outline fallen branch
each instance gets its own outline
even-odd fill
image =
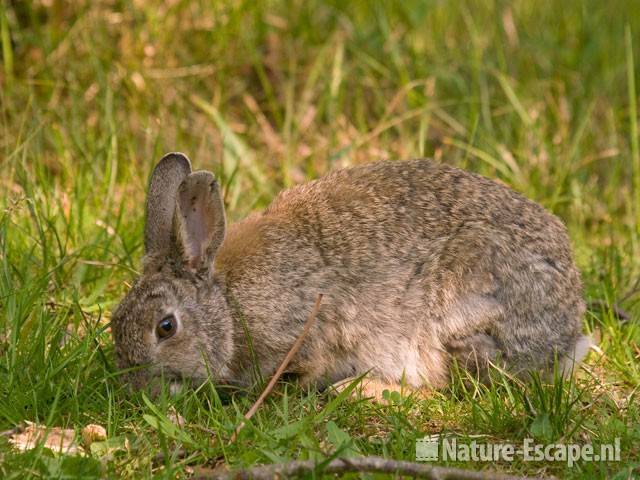
[[[363,457],[334,459],[323,467],[316,473],[331,474],[342,474],[352,472],[358,472],[381,473],[412,476],[414,478],[437,480],[531,480],[541,477],[521,477],[502,474],[491,471],[481,472],[456,468],[443,467],[420,463],[396,460],[373,456]],[[287,478],[295,476],[308,475],[314,472],[319,466],[315,461],[308,460],[306,461],[292,461],[287,463],[259,466],[251,468],[222,473],[215,473],[193,477],[203,480],[269,480],[275,478]]]
[[[273,389],[278,380],[282,375],[290,362],[301,346],[303,341],[314,322],[318,312],[323,295],[319,294],[317,298],[313,309],[308,317],[301,333],[287,354],[260,396],[244,416],[244,420],[238,426],[230,439],[230,443],[235,441],[238,434],[245,425],[246,421],[250,419],[256,412],[265,399]]]

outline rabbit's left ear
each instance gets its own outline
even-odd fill
[[[185,178],[179,186],[176,201],[174,224],[175,238],[186,265],[195,270],[211,269],[216,252],[224,240],[226,225],[225,213],[219,186],[212,173],[204,171],[198,171],[191,174]]]
[[[162,256],[168,254],[171,247],[171,236],[178,189],[180,184],[191,174],[191,164],[186,155],[175,152],[164,156],[155,167],[151,176],[148,190],[146,206],[146,217],[144,234],[145,254],[149,256]]]

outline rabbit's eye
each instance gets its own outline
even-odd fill
[[[176,331],[177,323],[175,317],[172,315],[168,315],[158,322],[156,329],[157,336],[161,339],[165,339],[171,337]]]

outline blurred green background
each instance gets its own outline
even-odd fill
[[[138,396],[131,400],[116,384],[108,325],[109,313],[135,276],[142,252],[143,204],[148,175],[155,162],[167,151],[185,151],[197,168],[213,169],[222,181],[230,221],[267,205],[280,189],[319,176],[334,168],[378,160],[426,156],[496,178],[547,207],[567,222],[591,308],[584,325],[600,339],[600,354],[592,354],[589,390],[602,395],[590,403],[569,406],[566,415],[576,437],[603,441],[623,434],[627,467],[638,457],[638,410],[633,406],[640,379],[640,294],[640,149],[638,145],[638,103],[640,52],[640,5],[637,0],[401,1],[376,2],[302,1],[4,1],[0,5],[0,208],[0,428],[10,428],[26,420],[73,428],[93,421],[107,425],[111,437],[145,431],[148,437],[133,455],[107,464],[109,473],[121,475],[183,474],[191,463],[249,464],[312,454],[314,421],[285,446],[247,429],[245,441],[262,454],[187,443],[197,457],[175,465],[154,466],[153,453],[172,436],[143,420],[140,413],[149,407]],[[376,445],[370,451],[411,459],[414,436],[448,428],[512,438],[527,434],[539,415],[495,392],[488,397],[438,400],[418,408],[438,425],[412,424],[413,437],[393,437],[382,452]],[[10,454],[6,440],[0,439],[0,475],[60,475],[78,470],[38,454]],[[190,423],[233,432],[236,416],[245,406],[216,406],[191,396],[183,410]],[[376,410],[350,405],[334,420],[355,438],[378,420]],[[485,400],[514,413],[494,430],[472,412]],[[263,418],[263,433],[292,422],[288,415]],[[621,467],[590,466],[576,472],[608,476]],[[508,465],[503,468],[548,474],[546,465]],[[289,393],[301,415],[312,401]],[[552,464],[551,473],[575,475]]]

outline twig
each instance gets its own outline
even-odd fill
[[[597,299],[595,300],[589,301],[587,306],[589,310],[593,311],[598,310],[605,310],[609,307],[616,318],[616,319],[624,323],[625,322],[629,321],[631,317],[630,314],[621,308],[615,303],[609,303],[603,300]]]
[[[421,463],[402,461],[373,456],[338,459],[333,460],[320,469],[323,474],[342,474],[350,472],[359,472],[382,473],[411,476],[415,478],[438,480],[530,480],[541,477],[524,477],[502,474],[492,471],[484,472],[437,466]],[[252,468],[222,473],[216,473],[194,477],[203,480],[264,480],[276,478],[287,478],[295,476],[308,475],[320,466],[312,460],[305,460],[278,464],[257,466]]]
[[[9,437],[18,433],[21,433],[24,429],[24,424],[18,424],[18,425],[11,429],[0,432],[0,436],[5,437]]]
[[[303,330],[285,357],[260,396],[244,416],[244,420],[240,423],[230,438],[230,443],[235,441],[238,434],[245,425],[246,421],[250,419],[256,412],[265,399],[272,390],[278,380],[284,372],[293,357],[297,352],[301,346],[303,341],[314,322],[318,312],[323,295],[318,294],[314,307],[306,321]]]

